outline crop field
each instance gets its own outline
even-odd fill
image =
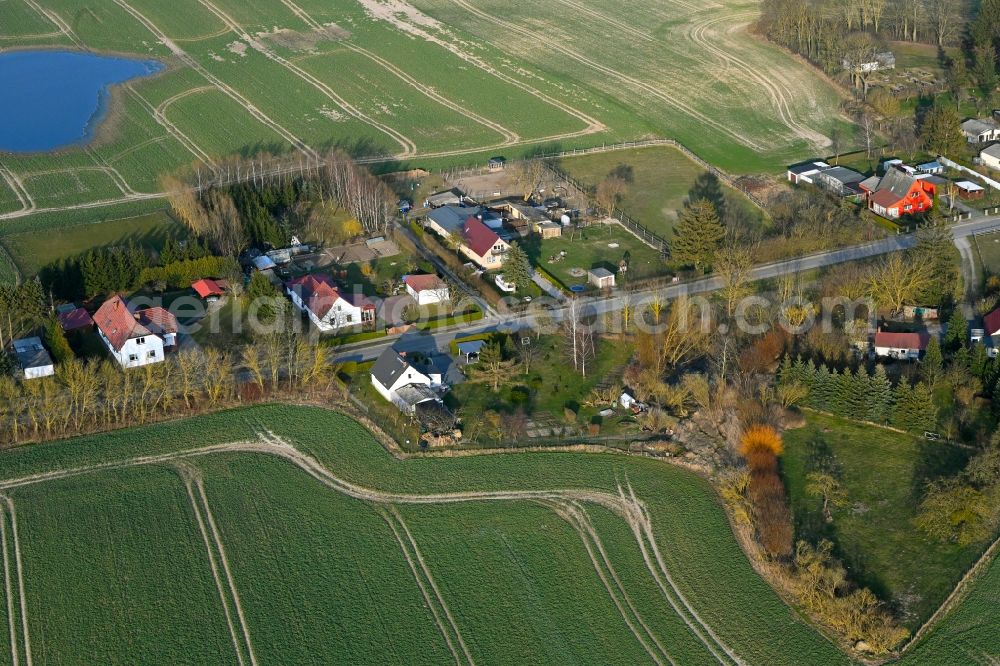
[[[0,491],[4,499],[5,611],[11,631],[0,632],[0,652],[23,664],[29,647],[34,661],[285,663],[579,662],[626,663],[845,663],[845,657],[781,603],[745,560],[709,487],[694,475],[655,461],[603,456],[548,454],[395,461],[359,425],[342,416],[312,408],[263,407],[113,434],[4,452]]]
[[[778,598],[747,562],[708,483],[688,472],[654,459],[552,452],[452,458],[393,459],[356,421],[318,408],[269,406],[243,409],[140,429],[5,451],[0,479],[0,544],[4,565],[0,597],[0,655],[8,663],[423,663],[471,663],[836,664],[850,661]],[[967,655],[995,655],[995,622],[979,613],[995,595],[994,569],[976,584],[966,601],[921,641],[914,656],[923,664],[958,647]]]
[[[210,171],[226,154],[265,151],[314,158],[333,145],[402,167],[476,163],[495,153],[514,158],[542,148],[547,151],[656,136],[675,138],[719,166],[738,172],[774,171],[786,163],[823,151],[832,132],[849,121],[840,117],[838,92],[804,65],[745,32],[757,13],[754,3],[730,0],[703,6],[686,0],[638,0],[625,6],[586,0],[558,0],[550,3],[486,0],[177,0],[109,0],[81,10],[76,0],[0,0],[0,49],[53,46],[133,54],[165,62],[165,72],[115,89],[110,113],[93,146],[37,155],[1,155],[0,162],[21,184],[0,183],[0,220],[8,221],[80,205],[139,202],[160,192],[162,174],[193,164]],[[67,173],[60,184],[44,174]]]

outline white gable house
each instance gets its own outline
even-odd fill
[[[384,351],[372,368],[371,377],[373,386],[379,394],[406,414],[414,414],[418,403],[440,400],[433,388],[440,385],[441,378],[439,374],[436,379],[418,370],[397,352],[390,348]]]

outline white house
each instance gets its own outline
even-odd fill
[[[439,397],[433,389],[435,383],[432,377],[418,370],[397,352],[390,348],[382,353],[371,369],[371,378],[373,386],[379,394],[406,414],[414,414],[418,404],[430,401],[438,401]],[[438,375],[438,385],[440,385],[440,375]]]
[[[102,304],[93,317],[99,336],[111,355],[124,368],[139,367],[163,361],[165,350],[175,346],[178,324],[174,315],[160,306],[133,311],[127,302],[120,296],[116,295]]]
[[[990,142],[1000,140],[1000,127],[990,119],[968,119],[961,124],[961,129],[968,142],[972,144],[981,144]]]
[[[451,300],[448,286],[436,275],[427,274],[425,275],[407,275],[403,279],[407,292],[420,306],[436,304]]]
[[[326,332],[368,324],[375,322],[376,306],[362,295],[343,293],[336,288],[331,277],[323,274],[300,277],[285,283],[285,291],[293,303],[300,311],[305,312],[319,331]]]
[[[619,403],[622,408],[626,409],[631,410],[633,406],[639,404],[637,400],[630,392],[626,390],[620,395],[619,399]]]
[[[1000,170],[1000,143],[997,143],[990,146],[981,151],[979,155],[981,163],[991,169],[996,170]]]
[[[917,360],[926,349],[931,336],[926,332],[912,333],[900,333],[884,332],[879,329],[876,333],[874,343],[876,356],[880,357],[907,360]]]
[[[30,337],[12,341],[12,345],[15,356],[26,380],[54,375],[54,364],[50,355],[43,345],[40,337]]]

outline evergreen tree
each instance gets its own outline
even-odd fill
[[[866,367],[862,365],[858,369],[852,376],[851,388],[847,396],[846,407],[846,415],[852,419],[861,420],[867,419],[868,403],[871,392],[871,387],[872,379]]]
[[[58,320],[54,317],[49,319],[45,326],[44,335],[44,341],[56,364],[64,363],[74,357],[72,349]]]
[[[853,388],[853,377],[849,369],[845,369],[839,373],[835,370],[831,373],[832,388],[829,409],[835,414],[842,416],[847,416],[848,414],[850,399],[850,393]]]
[[[869,382],[869,389],[866,395],[867,409],[867,419],[875,423],[882,424],[887,422],[892,411],[893,401],[893,392],[891,383],[883,365],[878,364]]]
[[[836,378],[831,374],[829,367],[824,364],[817,368],[814,377],[814,389],[810,394],[811,403],[814,408],[825,411],[832,411],[833,398],[835,391],[834,383]]]
[[[936,155],[960,154],[967,149],[967,143],[961,130],[961,119],[953,105],[936,101],[933,107],[927,111],[920,128],[920,135],[926,150]]]
[[[930,339],[921,364],[921,374],[925,382],[930,386],[935,386],[943,373],[944,365],[943,357],[940,344],[936,335],[932,335]]]
[[[934,402],[931,388],[925,382],[920,382],[911,387],[904,382],[900,386],[898,390],[893,422],[896,427],[915,432],[936,431],[938,410]]]
[[[725,230],[712,203],[702,198],[690,203],[680,214],[678,222],[674,229],[674,235],[670,244],[671,256],[679,263],[701,269],[710,263],[725,234]]]
[[[943,221],[923,227],[916,232],[917,243],[912,252],[915,259],[927,266],[930,273],[930,279],[915,297],[924,304],[929,305],[942,305],[955,299],[960,293],[960,259],[958,251],[954,244],[950,228]]]
[[[987,373],[990,363],[989,355],[984,344],[980,343],[974,345],[969,356],[969,369],[974,376],[986,383]]]
[[[950,355],[955,353],[961,348],[965,347],[968,337],[968,323],[960,307],[956,306],[947,324],[946,331],[943,342],[944,351]]]
[[[518,243],[514,241],[511,245],[504,259],[502,273],[505,281],[512,283],[522,292],[526,292],[529,288],[532,282],[532,277],[533,271],[528,256]]]

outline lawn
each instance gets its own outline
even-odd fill
[[[23,274],[30,276],[36,274],[42,267],[59,260],[77,256],[93,248],[110,245],[133,243],[159,251],[168,236],[181,237],[186,235],[184,228],[163,210],[133,218],[108,220],[66,227],[58,233],[27,232],[5,236],[0,242],[7,248]]]
[[[978,253],[984,271],[990,275],[1000,275],[1000,233],[995,233],[973,237],[973,244]]]
[[[348,498],[280,458],[246,452],[218,452],[183,459],[204,477],[206,502],[187,503],[183,484],[170,463],[99,472],[4,490],[17,509],[27,587],[33,656],[58,661],[227,663],[235,659],[223,609],[239,598],[248,637],[260,662],[440,663],[450,659],[441,630],[453,641],[460,634],[473,660],[481,662],[644,663],[651,661],[624,619],[631,618],[648,645],[656,641],[675,663],[711,663],[722,645],[748,664],[837,664],[848,660],[785,605],[755,573],[739,548],[713,491],[699,476],[657,460],[619,456],[554,453],[401,461],[391,458],[358,423],[319,408],[264,406],[4,452],[1,479],[88,464],[175,452],[247,439],[266,429],[308,453],[339,478],[361,487],[415,494],[474,490],[589,489],[615,494],[623,483],[645,503],[669,583],[661,577],[662,591],[644,564],[639,544],[623,519],[585,500],[580,505],[596,532],[585,541],[548,505],[513,499],[399,506]],[[232,584],[223,580],[221,598],[213,587],[209,559],[225,551]],[[202,543],[191,507],[210,511],[220,536]],[[595,537],[604,545],[608,560],[595,566],[590,559]],[[0,631],[0,655],[10,634]],[[424,566],[406,564],[418,554]]]
[[[922,536],[911,523],[927,482],[955,472],[964,465],[968,452],[900,433],[808,412],[806,427],[786,432],[783,469],[794,513],[796,537],[813,541],[825,537],[835,542],[838,556],[842,558],[852,578],[888,601],[912,630],[928,619],[983,549],[981,545],[966,547],[938,543]],[[822,517],[820,500],[805,495],[805,477],[811,471],[834,470],[848,496],[849,506],[834,510],[834,522],[828,525]]]
[[[613,171],[627,173],[631,181],[620,205],[623,210],[662,238],[670,239],[677,216],[677,211],[683,208],[689,192],[697,179],[705,170],[678,150],[669,146],[652,146],[645,148],[563,158],[558,161],[558,167],[585,185],[594,188]],[[752,206],[742,195],[728,188],[724,188],[728,205]]]
[[[628,271],[624,279],[637,280],[666,274],[666,266],[659,251],[651,248],[617,224],[586,227],[576,231],[564,229],[562,237],[538,241],[536,237],[528,239],[523,246],[532,262],[560,281],[567,287],[576,284],[588,284],[586,272],[593,268],[602,267],[617,273],[620,263],[628,252]]]

